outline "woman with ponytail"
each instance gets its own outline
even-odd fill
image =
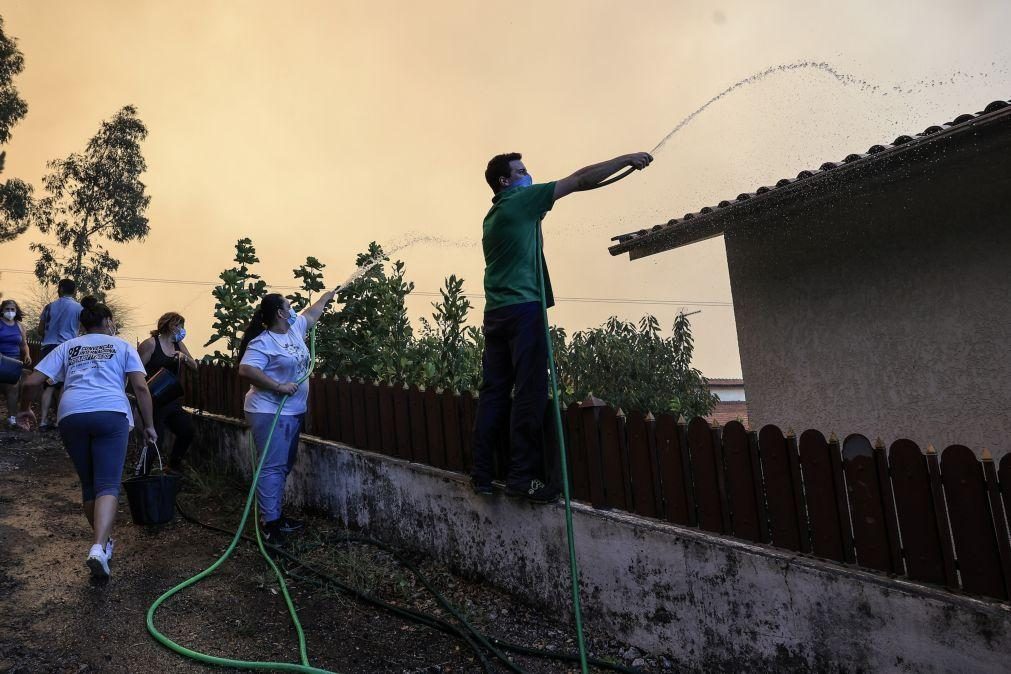
[[[36,419],[29,405],[46,378],[65,384],[58,408],[57,421],[62,440],[80,478],[84,511],[94,533],[86,564],[95,578],[108,578],[113,549],[112,529],[117,510],[119,491],[130,431],[133,426],[131,407],[124,390],[128,380],[136,397],[147,441],[156,443],[151,397],[145,379],[145,369],[135,347],[116,336],[117,328],[110,309],[90,296],[82,300],[79,320],[85,334],[61,343],[46,355],[25,382],[18,417],[19,424],[26,428]]]
[[[296,459],[300,431],[307,407],[308,381],[298,383],[310,369],[310,353],[305,342],[306,336],[336,294],[337,290],[323,294],[319,300],[299,315],[292,309],[288,300],[279,294],[267,294],[254,313],[244,333],[239,352],[239,374],[252,384],[245,398],[244,409],[258,452],[267,454],[257,486],[257,499],[265,539],[274,544],[282,544],[286,535],[301,528],[301,522],[284,516],[282,510],[285,483]],[[265,446],[275,416],[284,396],[288,396],[283,405],[269,447]]]

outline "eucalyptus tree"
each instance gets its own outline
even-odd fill
[[[145,238],[149,231],[149,222],[146,213],[150,200],[141,177],[146,169],[146,163],[141,151],[141,143],[147,135],[147,129],[133,106],[125,106],[109,120],[102,122],[100,129],[89,141],[83,153],[74,153],[46,164],[51,171],[42,178],[46,196],[39,201],[33,217],[42,233],[54,235],[55,243],[32,243],[32,250],[39,254],[35,267],[35,275],[42,284],[55,284],[62,278],[73,278],[82,294],[102,295],[116,286],[113,274],[121,264],[106,247],[108,243],[124,243]]]
[[[13,127],[26,116],[28,109],[27,103],[23,100],[14,84],[14,78],[24,70],[24,58],[17,46],[16,39],[7,35],[5,31],[2,17],[0,17],[0,146],[9,143]],[[29,215],[32,204],[32,187],[20,179],[14,178],[0,183],[0,243],[12,240],[26,231],[30,223]],[[0,155],[0,173],[3,172],[6,155],[4,150]]]

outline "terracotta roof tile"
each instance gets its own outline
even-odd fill
[[[778,181],[774,187],[760,187],[754,192],[741,193],[735,199],[720,201],[715,208],[724,209],[746,201],[776,193],[781,189],[823,173],[840,169],[840,167],[865,161],[873,161],[881,156],[910,143],[924,140],[939,133],[958,127],[968,122],[1003,110],[1011,106],[1011,102],[1003,100],[994,100],[982,111],[975,114],[963,114],[943,125],[934,125],[915,135],[900,135],[887,145],[876,144],[872,146],[864,154],[853,153],[838,162],[824,162],[819,169],[800,171],[795,179],[785,178]],[[609,248],[612,255],[622,254],[637,246],[640,239],[661,235],[667,229],[677,227],[686,221],[694,220],[704,216],[715,217],[713,207],[706,206],[697,212],[685,214],[682,218],[676,218],[654,227],[616,236],[611,239],[617,243]]]

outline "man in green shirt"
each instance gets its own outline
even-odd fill
[[[561,180],[534,185],[519,153],[496,155],[489,162],[484,176],[494,193],[491,208],[484,219],[482,243],[486,266],[484,280],[485,293],[483,375],[474,433],[472,483],[476,494],[492,495],[494,445],[507,437],[510,443],[506,495],[525,498],[535,503],[550,503],[558,498],[558,487],[545,484],[542,430],[547,400],[547,346],[541,301],[539,270],[543,274],[546,306],[554,306],[553,295],[541,245],[541,221],[557,200],[572,193],[592,189],[622,168],[644,169],[653,159],[648,153],[631,154],[586,167]]]

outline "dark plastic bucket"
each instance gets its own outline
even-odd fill
[[[132,477],[124,481],[123,485],[125,489],[132,519],[135,524],[142,525],[159,525],[169,523],[175,516],[175,498],[177,490],[179,477],[175,475],[150,475]]]
[[[135,476],[123,481],[133,522],[139,525],[158,525],[170,522],[175,516],[175,498],[178,487],[179,475],[164,475],[161,458],[156,444],[150,443],[144,446],[137,465]],[[155,475],[147,475],[147,447],[153,447],[157,455],[160,473]]]
[[[17,384],[22,374],[23,365],[21,361],[7,356],[0,355],[0,384]]]

